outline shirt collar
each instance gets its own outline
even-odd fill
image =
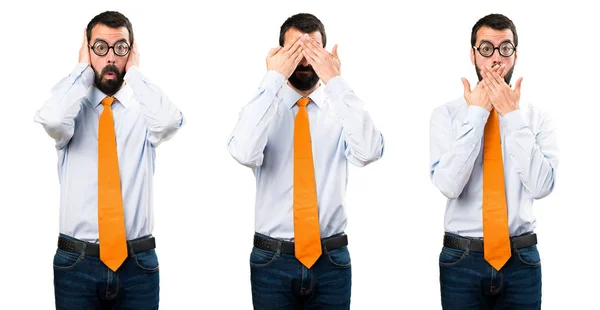
[[[130,97],[130,89],[127,85],[123,85],[119,91],[112,96],[117,100],[114,101],[121,104],[126,109],[130,104],[128,101]],[[96,87],[92,85],[91,92],[88,97],[93,108],[96,109],[100,105],[102,101],[107,95],[105,94]]]
[[[298,93],[286,83],[282,90],[282,94],[283,102],[288,109],[293,108],[296,104],[296,102],[303,96]],[[311,100],[313,102],[321,109],[324,107],[325,101],[325,96],[324,87],[326,87],[322,84],[316,89],[308,96]]]

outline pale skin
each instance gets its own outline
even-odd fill
[[[340,71],[341,65],[337,51],[337,43],[333,48],[331,53],[322,47],[322,38],[320,32],[304,33],[294,28],[290,28],[285,34],[284,47],[279,47],[271,49],[266,59],[267,70],[274,70],[289,78],[299,64],[303,66],[311,65],[314,70],[322,81],[326,84],[334,77],[340,75]],[[303,96],[307,96],[320,86],[318,84],[312,89],[304,91],[296,89],[291,85],[290,86]]]
[[[79,63],[84,62],[91,66],[99,72],[101,72],[104,67],[110,64],[115,65],[122,72],[124,69],[129,70],[132,66],[139,67],[139,61],[140,57],[136,42],[132,45],[129,53],[125,56],[118,56],[114,54],[114,50],[110,49],[107,54],[103,56],[99,56],[94,53],[88,45],[87,31],[84,28],[84,38],[79,53]],[[96,40],[101,39],[105,41],[111,46],[115,44],[116,42],[125,39],[129,44],[129,33],[126,27],[112,28],[102,24],[98,24],[92,27],[90,45],[92,45]],[[111,79],[117,78],[115,75],[108,74],[102,78]]]
[[[509,57],[502,57],[496,49],[491,57],[483,57],[478,52],[471,48],[471,60],[474,66],[477,61],[478,68],[483,79],[477,85],[472,91],[468,80],[462,78],[465,99],[469,105],[479,106],[489,111],[493,108],[502,116],[518,109],[520,96],[522,77],[518,79],[513,90],[504,80],[504,76],[512,66],[516,63],[517,55],[517,51]],[[477,47],[483,41],[490,41],[494,46],[498,46],[503,42],[508,41],[513,42],[513,35],[510,29],[497,30],[487,27],[483,27],[478,30],[476,42]]]

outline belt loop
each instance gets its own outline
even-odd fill
[[[321,243],[324,255],[325,254],[329,253],[328,252],[328,250],[326,242],[322,240]]]
[[[470,255],[471,251],[471,240],[470,238],[466,238],[467,242],[467,246],[465,251],[465,255]]]
[[[511,250],[516,253],[517,251],[518,253],[518,249],[515,243],[514,238],[511,237],[510,240]]]
[[[277,240],[277,250],[275,255],[277,256],[275,257],[280,257],[281,255],[281,250],[283,242],[281,240]]]
[[[135,255],[133,247],[132,242],[126,242],[129,254],[129,256],[134,257],[135,257]]]
[[[87,242],[83,242],[82,253],[80,253],[80,255],[81,259],[85,259],[87,247]]]

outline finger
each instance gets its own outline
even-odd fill
[[[492,70],[488,68],[484,68],[486,69],[486,72],[490,80],[490,82],[500,84],[504,81],[503,80],[496,71]]]
[[[482,76],[483,78],[480,84],[482,84],[483,89],[491,95],[493,95],[495,91],[495,86],[493,82],[491,80],[489,73],[485,70],[483,71],[482,72]]]
[[[499,83],[500,84],[506,84],[503,78],[503,76],[502,74],[505,70],[505,66],[502,66],[501,70],[497,71],[491,72],[493,77],[494,77],[495,81]]]
[[[315,50],[314,46],[310,45],[303,41],[304,46],[305,46],[304,50],[305,54],[309,55],[309,57],[314,61],[312,62],[317,62],[317,61],[319,58],[319,54]]]
[[[87,29],[84,28],[84,38],[82,46],[83,44],[83,46],[87,46],[88,44],[87,33]]]
[[[500,69],[497,73],[503,81],[504,77],[508,71],[508,69],[506,65],[501,65],[501,71]]]
[[[461,80],[463,84],[464,90],[464,94],[465,98],[469,96],[471,94],[471,90],[469,81],[465,78],[461,78]]]
[[[309,48],[310,48],[320,57],[322,57],[324,53],[327,53],[327,51],[318,43],[311,37],[307,35],[306,35],[303,40]]]
[[[273,48],[271,48],[269,52],[267,57],[269,58],[275,55],[278,51],[282,49],[282,48],[280,45],[279,47]]]
[[[300,40],[298,40],[294,42],[294,44],[287,50],[283,50],[281,51],[287,55],[287,57],[291,57],[297,50],[302,49],[302,41]]]
[[[504,69],[504,66],[500,65],[496,66],[492,66],[492,71],[496,72],[497,73],[501,76],[502,76],[502,73]]]
[[[303,51],[302,49],[298,49],[292,56],[291,58],[293,62],[295,68],[296,67],[298,66],[298,65],[302,60],[304,58]]]
[[[496,92],[495,85],[489,78],[485,78],[482,80],[483,84],[482,87],[491,97],[495,95]]]
[[[337,59],[339,59],[338,52],[337,54],[337,49],[338,45],[336,44],[335,44],[332,50],[332,55]]]
[[[502,79],[504,78],[507,72],[506,67],[504,66],[502,66],[502,70],[499,72],[498,73]]]
[[[305,50],[306,49],[311,51],[315,54],[318,54],[318,49],[313,43],[313,39],[311,38],[307,35],[305,35],[302,39],[302,44]]]
[[[302,36],[298,36],[292,40],[288,45],[284,46],[282,51],[285,52],[289,50],[293,47],[294,47],[297,42],[298,42],[301,37]]]
[[[497,74],[501,77],[503,76],[503,71],[504,73],[505,66],[499,64],[495,64],[490,68],[490,72],[493,72]]]
[[[496,72],[491,72],[491,74],[490,74],[493,78],[494,83],[495,85],[495,89],[494,89],[497,98],[503,98],[506,100],[510,101],[511,97],[511,89],[504,79],[504,77],[506,70],[505,65],[503,69],[503,71],[502,69],[503,74],[499,74]]]
[[[522,84],[523,77],[520,77],[517,81],[515,87],[515,91],[520,97],[521,86],[521,82]]]
[[[313,53],[312,55],[307,49],[303,49],[302,52],[303,56],[307,59],[308,63],[314,68],[316,67],[317,63],[316,59]]]
[[[491,95],[495,92],[496,88],[495,86],[496,82],[493,76],[492,75],[492,71],[489,67],[484,67],[482,71],[483,82],[486,89],[490,94]]]
[[[294,61],[295,61],[295,59],[299,56],[297,55],[302,55],[302,53],[303,49],[301,47],[297,47],[294,51],[290,56],[290,59]]]

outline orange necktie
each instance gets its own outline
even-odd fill
[[[320,236],[319,219],[316,186],[308,114],[306,107],[311,99],[302,97],[297,103],[299,110],[295,118],[294,137],[294,199],[293,203],[294,209],[294,222],[295,256],[305,267],[310,268],[317,261],[322,252]]]
[[[102,262],[115,272],[128,256],[126,241],[125,225],[121,189],[117,150],[113,116],[111,106],[115,98],[111,97],[107,97],[101,101],[104,108],[99,120],[98,141],[98,222],[100,249],[100,258]]]
[[[487,262],[497,270],[501,269],[511,256],[511,249],[509,236],[507,208],[505,192],[504,174],[499,123],[498,115],[496,110],[493,108],[486,123],[484,133],[483,164],[483,224],[484,246],[484,256]]]

